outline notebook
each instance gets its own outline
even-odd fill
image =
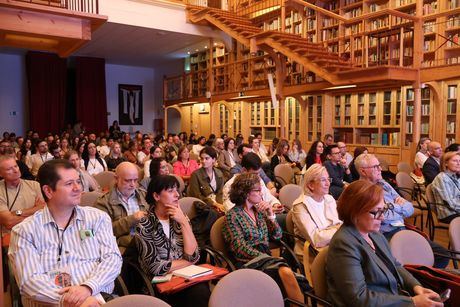
[[[185,278],[186,279],[191,279],[211,274],[213,273],[213,270],[208,268],[194,265],[191,265],[184,268],[173,271],[173,275]]]

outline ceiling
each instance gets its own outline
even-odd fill
[[[87,43],[75,53],[73,55],[105,58],[107,63],[137,66],[151,67],[171,61],[179,58],[183,58],[187,55],[187,51],[194,51],[197,49],[203,49],[209,39],[200,36],[154,29],[107,22],[93,33],[91,41]]]

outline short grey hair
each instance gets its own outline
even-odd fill
[[[367,167],[372,159],[377,159],[375,155],[371,154],[365,154],[363,153],[356,158],[354,163],[355,167],[359,173],[363,167]]]

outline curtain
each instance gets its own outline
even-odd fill
[[[29,128],[38,132],[42,138],[49,132],[55,133],[61,131],[64,127],[64,122],[66,98],[66,69],[67,63],[66,59],[60,58],[55,54],[35,52],[28,52],[26,56],[26,68],[28,84],[29,114]]]
[[[106,84],[105,81],[105,60],[99,58],[77,57],[76,62],[76,110],[77,114],[76,118],[81,121],[88,132],[93,132],[97,133],[108,130],[107,119]]]

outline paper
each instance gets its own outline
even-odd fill
[[[212,269],[207,268],[194,265],[191,265],[184,268],[177,270],[173,271],[173,275],[174,275],[188,279],[190,279],[202,276],[211,274],[213,273]]]

